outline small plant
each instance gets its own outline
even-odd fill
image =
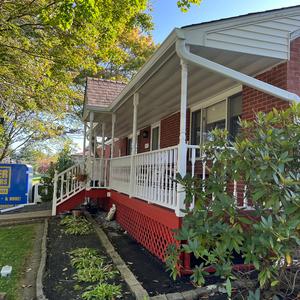
[[[88,234],[92,232],[92,227],[90,223],[83,217],[66,216],[65,218],[61,220],[60,224],[65,226],[65,232],[66,234],[79,235],[84,235]]]
[[[107,266],[95,267],[83,268],[78,270],[74,277],[76,279],[80,282],[92,282],[90,283],[98,282],[102,282],[108,279],[113,279],[117,273],[117,272],[112,270],[112,266],[110,265],[105,265]]]
[[[83,299],[114,299],[121,296],[121,287],[119,286],[106,283],[107,280],[112,279],[118,274],[118,271],[113,270],[113,266],[110,264],[105,264],[104,258],[100,256],[97,250],[89,248],[79,248],[69,252],[71,259],[72,265],[77,271],[73,278],[80,282],[95,283],[99,284],[96,287],[90,286],[86,292],[82,296]]]
[[[93,289],[89,291],[84,292],[82,296],[83,300],[112,300],[116,298],[120,298],[122,296],[121,291],[121,286],[119,285],[110,284],[106,283],[100,283]]]
[[[80,269],[91,268],[100,268],[102,267],[104,263],[104,259],[98,255],[98,253],[96,250],[87,248],[79,248],[69,253],[71,257],[71,262],[72,266],[78,270]]]

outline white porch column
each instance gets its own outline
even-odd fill
[[[135,178],[134,161],[134,157],[136,153],[137,147],[137,115],[139,100],[139,94],[137,93],[134,94],[133,103],[133,123],[132,140],[131,159],[130,178],[130,195],[128,196],[132,197],[134,190]]]
[[[94,119],[94,112],[90,112],[89,121],[90,128],[89,133],[89,152],[87,168],[88,175],[88,179],[87,188],[90,188],[91,186],[91,181],[93,177],[92,170],[93,170],[92,155],[92,151],[93,151],[92,147],[92,143],[94,127],[93,125]]]
[[[178,150],[177,172],[183,177],[186,175],[186,165],[187,154],[186,131],[186,122],[187,100],[187,89],[188,71],[188,67],[185,61],[181,60],[181,94],[180,117],[180,132]],[[178,183],[177,188],[177,206],[175,211],[177,216],[184,216],[184,214],[179,210],[184,209],[184,202],[185,196],[184,187]]]
[[[94,116],[94,112],[90,112],[89,121],[90,126],[89,135],[89,160],[91,160],[92,152],[92,147],[93,131],[93,126]]]
[[[86,135],[87,125],[85,120],[84,123],[84,127],[83,142],[83,161],[85,162],[86,155],[85,151],[86,147]]]
[[[111,150],[110,157],[113,158],[114,154],[114,145],[115,129],[116,115],[114,112],[112,115],[112,129],[111,140],[112,138]]]
[[[105,123],[102,123],[102,127],[101,125],[102,131],[102,141],[101,152],[101,156],[102,160],[104,158],[105,142]]]

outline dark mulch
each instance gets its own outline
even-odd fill
[[[87,247],[97,249],[102,256],[107,256],[107,255],[96,234],[92,233],[88,235],[79,236],[67,235],[62,230],[63,227],[59,225],[60,218],[52,218],[49,222],[48,238],[47,245],[47,255],[46,270],[43,282],[45,296],[50,300],[56,300],[60,299],[65,300],[71,300],[82,299],[80,295],[84,292],[84,288],[91,284],[85,284],[79,283],[72,278],[76,271],[71,266],[68,252],[77,248]],[[134,298],[129,291],[127,286],[120,276],[119,276],[114,279],[114,284],[122,284],[123,297],[121,298],[129,300]],[[83,288],[80,290],[75,290],[73,287],[79,284]],[[107,263],[112,263],[110,259],[107,257]]]
[[[166,270],[166,266],[160,260],[155,257],[146,249],[139,244],[120,228],[115,221],[107,222],[104,220],[105,214],[101,212],[94,216],[96,220],[104,230],[115,248],[127,265],[149,294],[151,296],[170,293],[181,292],[193,289],[194,287],[190,280],[189,276],[184,276],[174,281]],[[207,284],[214,284],[220,280],[214,276],[207,277]],[[221,298],[213,298],[216,299],[228,299],[223,297]]]

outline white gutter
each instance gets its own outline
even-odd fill
[[[300,102],[300,97],[297,95],[259,80],[252,77],[219,64],[197,55],[193,54],[187,49],[186,44],[184,33],[182,30],[176,29],[177,36],[176,47],[176,51],[179,57],[185,61],[194,65],[202,67],[211,71],[232,79],[238,82],[242,83],[247,86],[286,101],[294,101],[298,103]]]

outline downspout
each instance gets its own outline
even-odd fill
[[[182,30],[178,29],[176,31],[177,35],[176,46],[176,51],[179,57],[189,63],[198,66],[202,67],[211,71],[232,79],[238,82],[242,83],[247,86],[286,101],[300,103],[300,98],[298,95],[259,80],[252,77],[219,64],[197,55],[193,54],[187,49],[186,44],[184,33]]]

